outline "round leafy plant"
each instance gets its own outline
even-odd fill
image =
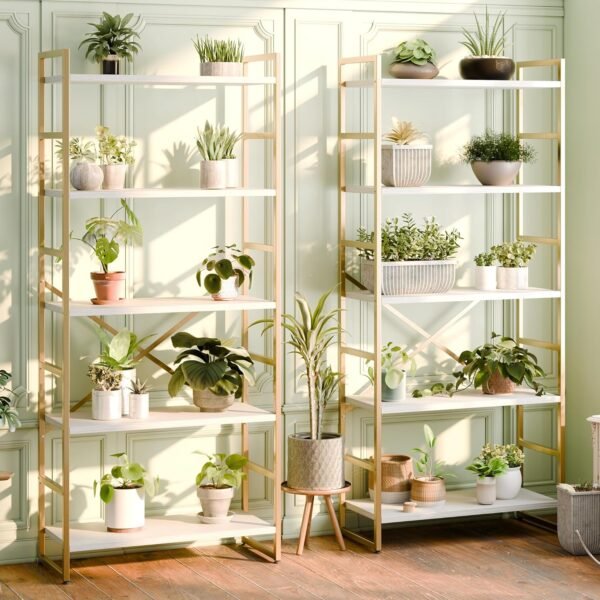
[[[387,387],[391,389],[397,389],[405,376],[405,367],[411,360],[409,356],[402,347],[395,345],[390,341],[382,348],[381,363],[381,368],[384,373],[384,380]],[[374,384],[374,377],[375,371],[371,361],[367,361],[368,370],[367,375],[372,385]]]
[[[480,460],[487,461],[494,457],[500,457],[506,460],[509,468],[514,468],[519,467],[524,464],[524,452],[515,444],[498,445],[486,444],[483,447],[478,457]]]
[[[505,458],[500,456],[493,456],[487,459],[483,459],[480,457],[476,458],[471,465],[467,466],[466,469],[474,473],[480,478],[489,477],[496,477],[505,473],[508,471],[508,464]]]
[[[407,41],[400,43],[396,48],[394,52],[394,62],[405,63],[409,62],[419,66],[429,63],[434,63],[436,56],[434,49],[425,41],[421,39],[414,39],[416,40]]]
[[[243,469],[248,461],[247,457],[239,454],[233,454],[227,455],[223,453],[217,453],[213,455],[197,452],[207,457],[208,461],[204,463],[203,467],[196,477],[196,486],[210,487],[218,489],[229,488],[237,488],[241,483],[244,476]]]
[[[481,267],[488,266],[493,266],[496,257],[493,251],[488,252],[484,252],[479,254],[474,257],[474,261],[476,265]]]
[[[251,256],[244,253],[234,244],[223,247],[219,246],[214,247],[212,252],[203,261],[196,275],[197,282],[200,287],[204,286],[207,291],[211,294],[218,294],[222,287],[222,281],[232,278],[236,278],[236,287],[241,287],[247,275],[250,287],[252,283],[252,272],[255,262]],[[204,275],[204,279],[202,281],[202,273],[208,273]]]
[[[113,56],[133,60],[133,56],[141,50],[141,46],[135,39],[139,39],[139,35],[129,24],[134,16],[131,12],[124,17],[103,12],[100,23],[87,23],[96,29],[87,34],[78,47],[87,46],[85,58],[99,63],[109,56]]]
[[[505,133],[495,133],[488,130],[482,135],[472,137],[470,141],[464,146],[462,157],[465,162],[470,163],[476,161],[490,162],[495,161],[522,162],[526,163],[531,162],[535,159],[535,151],[531,145],[522,142],[518,137]]]
[[[536,250],[536,245],[516,240],[511,243],[505,243],[501,245],[492,246],[491,251],[499,262],[501,267],[508,268],[526,267],[534,255]]]
[[[115,164],[123,164],[130,165],[135,162],[133,149],[137,144],[134,140],[130,139],[125,136],[116,136],[110,132],[109,128],[101,125],[96,127],[96,132],[98,143],[98,153],[101,163],[106,165]]]

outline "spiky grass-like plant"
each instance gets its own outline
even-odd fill
[[[213,126],[207,120],[203,131],[199,127],[196,142],[198,150],[203,160],[219,160],[235,158],[234,151],[235,144],[240,140],[242,136],[236,132],[231,130],[227,127],[218,124]]]
[[[392,130],[388,133],[384,135],[384,139],[400,145],[408,145],[426,141],[425,134],[415,128],[411,122],[405,121],[399,121],[396,117],[392,117]]]
[[[193,42],[201,63],[214,62],[242,62],[244,55],[244,46],[240,40],[214,40],[206,36],[201,39],[197,36],[196,40]]]
[[[486,5],[485,14],[485,21],[482,25],[474,12],[477,31],[472,33],[463,28],[463,34],[466,39],[460,42],[464,46],[468,49],[472,56],[477,57],[487,57],[502,56],[506,38],[512,27],[512,26],[506,31],[503,30],[505,12],[498,14],[493,24],[490,23],[490,16]]]

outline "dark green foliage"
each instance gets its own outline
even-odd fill
[[[96,29],[85,36],[79,47],[87,46],[86,58],[99,63],[108,56],[113,55],[133,61],[133,56],[141,50],[140,44],[134,39],[140,36],[135,30],[128,26],[133,16],[132,12],[123,17],[103,12],[100,23],[87,23]]]
[[[516,162],[521,161],[525,163],[532,162],[535,158],[535,151],[532,146],[521,142],[518,137],[505,133],[495,133],[489,130],[480,136],[475,136],[464,146],[462,158],[465,162],[470,163],[474,161],[481,161],[485,162],[496,161],[505,161]]]

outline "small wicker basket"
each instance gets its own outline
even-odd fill
[[[384,454],[381,459],[382,467],[382,501],[389,504],[400,503],[404,502],[410,499],[411,481],[413,477],[412,457],[404,455]],[[374,491],[374,473],[369,470],[368,479],[369,494],[373,499]]]
[[[445,481],[440,478],[434,478],[430,479],[425,477],[414,478],[411,487],[411,500],[417,502],[418,505],[431,506],[441,505],[445,503],[446,497]]]

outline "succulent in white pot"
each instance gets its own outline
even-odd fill
[[[200,170],[200,188],[205,189],[223,189],[229,187],[237,187],[239,183],[239,173],[236,174],[237,164],[232,166],[232,160],[235,161],[234,148],[236,143],[241,139],[241,135],[225,126],[212,125],[207,120],[203,129],[198,128],[197,132],[196,145],[201,157]]]
[[[385,140],[393,143],[382,145],[382,183],[387,186],[394,187],[408,187],[425,185],[431,176],[432,152],[432,145],[426,143],[426,136],[414,127],[412,123],[405,121],[399,121],[396,117],[392,117],[392,130],[383,136]]]
[[[104,174],[103,189],[112,190],[125,188],[125,182],[128,166],[133,165],[135,161],[134,156],[134,148],[137,144],[134,140],[130,139],[123,135],[117,136],[111,133],[108,127],[100,125],[96,127],[96,133],[98,145],[98,153]]]
[[[102,169],[95,163],[97,159],[97,154],[95,146],[92,141],[85,141],[79,137],[72,137],[69,142],[68,154],[72,164],[69,176],[71,184],[76,190],[93,191],[101,188],[104,177]],[[62,143],[60,140],[57,144],[56,156],[62,161],[63,155]]]
[[[92,418],[98,420],[116,420],[121,418],[122,410],[122,398],[121,387],[122,375],[109,367],[97,364],[91,364],[88,368],[88,376],[92,382],[93,386],[92,395]]]
[[[501,475],[507,472],[508,466],[506,459],[501,456],[491,456],[482,458],[480,455],[466,468],[477,475],[476,492],[477,503],[484,505],[490,505],[495,503],[497,496],[497,491],[496,486],[497,482],[496,478]]]
[[[129,417],[133,419],[143,420],[149,418],[149,392],[151,388],[146,381],[142,382],[138,377],[135,381],[131,381],[129,385]]]
[[[117,533],[124,533],[139,530],[145,525],[145,496],[153,497],[158,489],[159,477],[151,477],[140,463],[130,462],[126,453],[117,453],[110,455],[117,459],[117,465],[101,478],[100,482],[94,480],[94,496],[99,491],[100,498],[105,504],[105,520],[107,531]]]
[[[11,433],[15,432],[17,427],[21,426],[21,422],[19,418],[16,406],[21,396],[16,392],[6,386],[12,378],[12,374],[0,368],[0,426],[7,426]]]
[[[243,468],[248,461],[246,457],[236,453],[231,454],[217,453],[213,455],[197,452],[209,458],[196,477],[197,494],[201,504],[202,510],[199,517],[202,522],[209,523],[223,523],[229,521],[233,515],[229,510],[235,491],[240,485],[244,476]]]
[[[505,460],[507,464],[507,470],[503,473],[496,476],[496,497],[500,500],[506,500],[515,498],[518,494],[522,486],[522,476],[521,469],[524,462],[524,453],[516,444],[497,445],[486,444],[483,448],[478,458],[484,461],[488,461],[492,458],[499,457]]]
[[[383,402],[401,402],[406,400],[407,374],[407,366],[411,361],[410,357],[401,346],[389,342],[382,347],[381,354],[381,366],[380,370],[381,382],[381,397]],[[367,361],[367,376],[373,386],[375,377],[375,369],[371,361]]]
[[[475,271],[475,289],[486,291],[496,290],[497,284],[497,269],[495,264],[494,266],[495,256],[493,252],[483,252],[475,256],[474,260],[475,264],[474,273]]]
[[[203,76],[243,76],[243,70],[244,46],[240,40],[215,40],[208,37],[208,35],[201,39],[199,36],[193,42],[200,61],[200,74]]]
[[[200,287],[204,287],[214,300],[229,300],[239,296],[239,289],[247,279],[250,288],[252,283],[252,278],[255,261],[251,256],[242,252],[235,244],[225,246],[215,246],[212,251],[202,262],[196,276],[197,282]]]
[[[506,289],[510,290],[521,289],[528,289],[529,285],[529,271],[528,264],[535,254],[536,248],[535,244],[528,243],[516,240],[514,242],[493,246],[491,250],[499,263],[497,270],[497,285],[498,289]]]

